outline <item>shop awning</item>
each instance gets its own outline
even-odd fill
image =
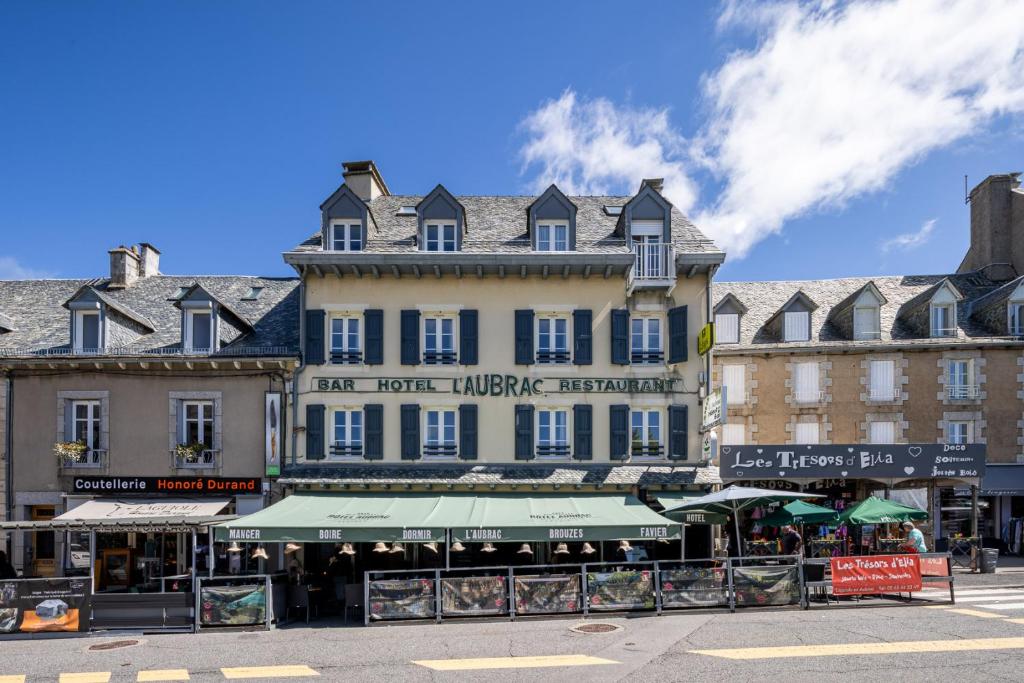
[[[679,537],[679,525],[656,513],[634,496],[601,494],[568,496],[556,494],[510,494],[476,497],[469,521],[459,526],[451,528],[455,540],[472,542],[579,541],[667,539]]]
[[[227,499],[97,499],[88,501],[50,520],[20,521],[10,521],[0,524],[0,529],[13,530],[50,529],[60,531],[84,530],[121,532],[126,531],[161,531],[184,530],[211,525],[233,519],[235,517],[217,514],[229,504]]]
[[[986,496],[1015,495],[1024,495],[1024,465],[1018,464],[989,464],[983,477],[979,493]],[[966,495],[970,495],[969,490]]]
[[[468,542],[567,541],[678,538],[679,525],[657,514],[633,496],[615,495],[504,494],[484,495],[462,494],[358,494],[298,493],[256,513],[215,527],[216,540],[251,542],[311,542],[444,541],[446,529],[452,530],[453,539]]]
[[[672,513],[662,513],[673,521],[687,524],[724,524],[728,521],[726,515],[706,510],[688,510]],[[700,492],[686,492],[674,491],[672,492],[659,492],[655,494],[656,499],[666,510],[706,495]]]

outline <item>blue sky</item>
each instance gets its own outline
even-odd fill
[[[998,8],[959,17],[963,2],[919,13],[912,29],[904,27],[905,1],[893,0],[879,8],[683,2],[518,2],[514,3],[20,2],[0,3],[0,276],[88,277],[104,274],[111,247],[148,240],[162,249],[164,272],[290,274],[279,255],[317,229],[317,206],[340,182],[340,161],[373,158],[395,193],[424,193],[440,181],[457,194],[529,193],[552,179],[579,192],[631,193],[644,175],[669,178],[674,200],[733,253],[721,276],[730,279],[788,279],[955,270],[968,242],[968,210],[963,203],[963,175],[974,184],[988,174],[1024,169],[1020,114],[1024,107],[1024,23]],[[951,52],[911,47],[938,45],[949,32],[979,36]],[[860,56],[868,29],[882,47]]]

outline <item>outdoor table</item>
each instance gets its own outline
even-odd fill
[[[952,565],[955,567],[967,568],[973,571],[977,570],[977,560],[980,556],[980,552],[982,548],[982,539],[979,537],[956,537],[950,536],[948,539],[948,547],[951,554]]]
[[[884,554],[889,554],[902,552],[903,547],[906,545],[906,540],[902,538],[878,538],[878,552]]]
[[[813,539],[810,541],[811,557],[819,558],[829,558],[838,555],[842,555],[845,543],[845,539]]]

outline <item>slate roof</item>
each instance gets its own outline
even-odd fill
[[[406,465],[374,465],[352,464],[307,465],[287,467],[278,481],[283,484],[298,485],[405,485],[510,485],[613,486],[617,485],[647,487],[651,486],[708,485],[721,483],[718,468],[711,466],[633,465],[511,464],[465,465],[461,464],[441,465],[417,463]]]
[[[958,340],[1007,342],[1007,337],[1000,331],[972,315],[977,303],[991,301],[986,296],[1005,285],[991,280],[979,272],[957,274],[915,275],[842,278],[836,279],[795,281],[714,282],[713,295],[716,305],[730,293],[749,309],[740,319],[739,344],[717,344],[715,352],[726,353],[738,350],[832,346],[856,347],[892,343],[919,345],[949,344],[954,338],[929,338],[916,331],[906,318],[908,310],[928,303],[927,291],[935,289],[946,278],[965,297],[957,306]],[[872,281],[886,300],[880,310],[881,336],[879,340],[852,340],[828,319],[832,310],[849,304],[849,297]],[[819,306],[811,313],[811,339],[807,342],[782,342],[765,331],[764,326],[797,291],[801,291]]]
[[[462,251],[470,253],[529,253],[531,249],[527,231],[527,208],[538,198],[534,196],[455,196],[465,209],[466,227]],[[417,195],[389,195],[375,198],[368,203],[370,214],[366,252],[389,253],[416,252],[417,215],[397,215],[400,207],[415,206],[425,197]],[[629,253],[629,247],[621,237],[614,234],[618,216],[607,215],[603,206],[623,206],[633,197],[627,196],[569,196],[570,201],[577,205],[577,251],[595,253]],[[673,243],[678,251],[688,253],[719,253],[720,249],[674,207],[672,213]],[[317,232],[292,250],[296,252],[321,251],[321,232]]]
[[[82,280],[0,280],[0,320],[8,320],[15,329],[6,333],[7,324],[0,325],[0,355],[11,356],[68,352],[70,345],[70,313],[63,305],[83,287],[92,287],[104,302],[146,320],[154,332],[142,334],[130,345],[132,353],[173,353],[181,347],[181,313],[174,303],[179,290],[199,284],[253,329],[220,350],[219,355],[298,355],[298,280],[294,278],[269,278],[250,276],[180,276],[158,275],[140,279],[125,289],[110,289],[108,279]],[[255,302],[243,299],[254,286],[264,288],[260,296]]]

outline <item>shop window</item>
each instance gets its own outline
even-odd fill
[[[536,409],[536,432],[537,436],[536,449],[537,458],[547,458],[560,459],[567,458],[570,454],[569,427],[568,409],[562,408],[555,409]]]
[[[423,320],[423,363],[427,365],[453,365],[457,363],[456,345],[456,320],[454,315],[424,315]]]
[[[424,432],[423,455],[428,458],[443,459],[453,459],[457,457],[458,451],[456,419],[457,411],[453,408],[444,408],[442,409],[429,409],[424,411]]]
[[[331,320],[331,335],[330,339],[331,363],[336,364],[358,364],[362,362],[362,350],[360,324],[360,316],[333,316]]]
[[[815,445],[819,444],[819,424],[815,422],[804,422],[794,424],[794,443],[800,445]]]
[[[332,437],[330,448],[330,455],[335,458],[361,458],[363,454],[363,410],[356,408],[340,408],[333,411]]]
[[[569,332],[569,316],[560,314],[538,314],[536,320],[536,363],[541,364],[568,364],[571,360],[568,346]]]
[[[631,455],[634,459],[653,458],[662,458],[665,454],[663,441],[662,414],[660,410],[654,409],[632,409],[630,415]]]
[[[747,402],[745,386],[746,372],[746,366],[742,364],[731,364],[722,366],[722,383],[726,393],[726,401],[729,406],[738,406],[743,405]]]
[[[630,321],[631,331],[631,364],[657,364],[664,362],[664,354],[662,348],[661,320],[656,317],[632,317]]]

